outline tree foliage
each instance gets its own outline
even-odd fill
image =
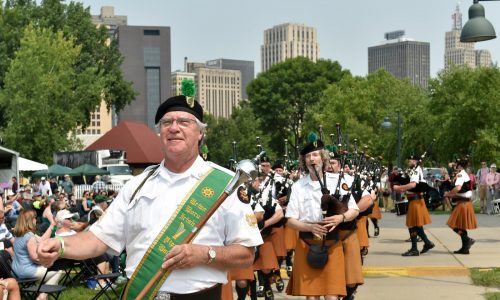
[[[498,118],[500,114],[500,69],[496,67],[471,69],[455,67],[450,71],[440,73],[437,78],[430,82],[432,100],[428,110],[434,115],[439,130],[435,131],[437,142],[437,151],[440,161],[450,161],[454,158],[472,154],[472,159],[475,164],[480,160],[498,162],[500,158],[500,128]]]
[[[306,130],[318,131],[319,124],[323,126],[328,143],[338,144],[338,136],[336,128],[336,123],[340,125],[343,138],[343,147],[349,146],[352,151],[355,139],[358,141],[358,149],[368,146],[368,152],[373,156],[383,156],[390,164],[396,160],[397,122],[397,112],[400,111],[401,121],[402,142],[401,157],[413,152],[421,154],[425,149],[426,145],[431,138],[426,133],[417,129],[428,122],[424,113],[428,100],[425,91],[412,85],[406,81],[398,80],[384,70],[380,70],[365,77],[344,76],[339,83],[330,85],[323,95],[321,101],[314,106],[306,116],[307,120],[305,126]],[[389,117],[392,126],[389,130],[381,127],[384,117]],[[334,134],[334,142],[330,138],[330,134]]]
[[[59,0],[44,0],[39,4],[30,0],[7,0],[4,5],[0,0],[0,92],[2,100],[0,104],[0,131],[4,132],[6,145],[20,145],[27,137],[11,135],[7,132],[15,132],[16,123],[29,124],[34,120],[22,119],[25,115],[17,111],[12,112],[14,107],[37,106],[39,99],[32,95],[40,86],[36,84],[32,86],[19,84],[6,78],[15,78],[20,74],[10,74],[30,69],[30,64],[36,64],[43,70],[53,62],[49,61],[20,60],[18,55],[26,55],[29,49],[20,49],[30,43],[36,46],[39,42],[45,47],[47,53],[33,53],[39,60],[52,59],[50,47],[56,47],[52,50],[65,50],[69,47],[59,47],[62,39],[72,44],[78,53],[72,62],[58,65],[68,70],[58,69],[59,74],[71,74],[69,79],[58,84],[59,88],[72,92],[64,93],[53,91],[52,108],[57,111],[70,109],[71,113],[64,117],[71,126],[56,126],[51,129],[60,137],[65,138],[78,128],[85,128],[90,122],[90,115],[100,104],[103,99],[108,107],[119,111],[132,101],[135,96],[131,83],[124,80],[120,67],[123,59],[115,43],[111,43],[106,27],[97,28],[91,21],[90,9],[77,2],[65,3]],[[44,146],[49,152],[67,149],[75,146],[74,141],[68,139],[66,143],[49,143]],[[29,117],[41,124],[48,121],[58,125],[61,120],[55,120],[51,114],[34,114]],[[25,40],[24,34],[43,33],[44,38],[53,41],[35,40],[31,36]],[[24,99],[22,103],[14,103],[8,96],[6,91],[19,94],[15,99]],[[30,157],[31,151],[25,153],[18,148],[13,148],[32,159],[40,157],[47,159],[48,155],[42,154]],[[26,78],[33,78],[29,71]],[[47,36],[50,31],[55,36]],[[27,90],[15,90],[22,87]],[[63,89],[62,84],[68,84]],[[36,141],[35,145],[43,142]],[[38,135],[31,137],[37,139]]]
[[[228,165],[230,160],[234,158],[234,154],[236,154],[236,161],[255,157],[258,153],[256,139],[257,136],[261,138],[261,143],[263,147],[270,156],[274,153],[269,153],[268,146],[269,138],[260,131],[258,123],[260,122],[255,116],[250,106],[244,102],[240,107],[235,109],[230,119],[218,118],[218,119],[208,116],[207,120],[208,126],[206,138],[206,143],[210,151],[209,156],[210,160],[222,165]],[[233,142],[235,142],[236,153],[233,153]]]
[[[85,79],[93,71],[87,68],[88,72],[78,74],[72,67],[77,61],[81,48],[63,37],[62,33],[54,33],[46,29],[38,29],[28,26],[25,31],[23,39],[9,70],[5,77],[5,88],[0,95],[0,102],[5,108],[5,116],[8,122],[4,132],[6,145],[10,148],[15,149],[24,156],[48,163],[52,161],[52,152],[56,149],[67,149],[74,145],[75,140],[68,140],[68,134],[86,117],[80,107],[84,100],[74,91],[79,89],[80,81]],[[94,81],[93,90],[97,92],[102,89],[102,83]]]
[[[270,147],[273,152],[283,154],[284,150],[283,142],[285,138],[290,141],[292,149],[302,144],[304,117],[310,106],[318,102],[325,88],[331,83],[337,82],[349,72],[342,69],[338,63],[327,60],[320,60],[315,63],[304,57],[298,57],[273,66],[267,71],[260,74],[249,85],[247,89],[251,106],[255,114],[262,121],[260,127],[263,132],[270,137]]]

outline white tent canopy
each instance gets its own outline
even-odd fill
[[[18,159],[18,167],[19,171],[30,171],[47,170],[48,168],[49,167],[45,164],[44,164],[27,159],[20,157]]]

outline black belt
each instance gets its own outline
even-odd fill
[[[464,202],[472,200],[470,199],[472,198],[460,197],[455,196],[453,197],[452,198],[452,202]]]
[[[417,200],[421,198],[422,198],[422,194],[419,193],[419,194],[406,195],[407,200],[409,201],[413,200]]]
[[[322,239],[316,236],[311,232],[299,232],[299,235],[300,239],[305,240],[316,240],[321,241]],[[335,231],[328,232],[325,238],[327,240],[333,240],[338,241],[339,239],[339,234],[337,230],[333,230]]]
[[[194,293],[184,294],[180,294],[164,292],[160,291],[154,299],[157,300],[221,300],[222,284],[218,283],[212,287]]]

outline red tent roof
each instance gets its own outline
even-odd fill
[[[123,121],[92,144],[88,146],[85,150],[102,150],[106,149],[119,150],[126,150],[127,164],[155,164],[160,162],[163,158],[159,136],[152,130],[144,124],[126,121]]]

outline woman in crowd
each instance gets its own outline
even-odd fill
[[[36,278],[40,280],[44,277],[48,269],[38,264],[37,245],[41,240],[48,239],[50,236],[55,224],[53,222],[41,237],[36,235],[37,219],[35,211],[31,210],[23,210],[20,214],[13,232],[16,238],[14,242],[14,254],[12,266],[13,271],[21,278]],[[44,283],[53,285],[57,284],[60,278],[61,274],[55,271],[49,271],[46,276]],[[43,300],[48,299],[48,294],[41,293],[37,298],[37,300]]]

